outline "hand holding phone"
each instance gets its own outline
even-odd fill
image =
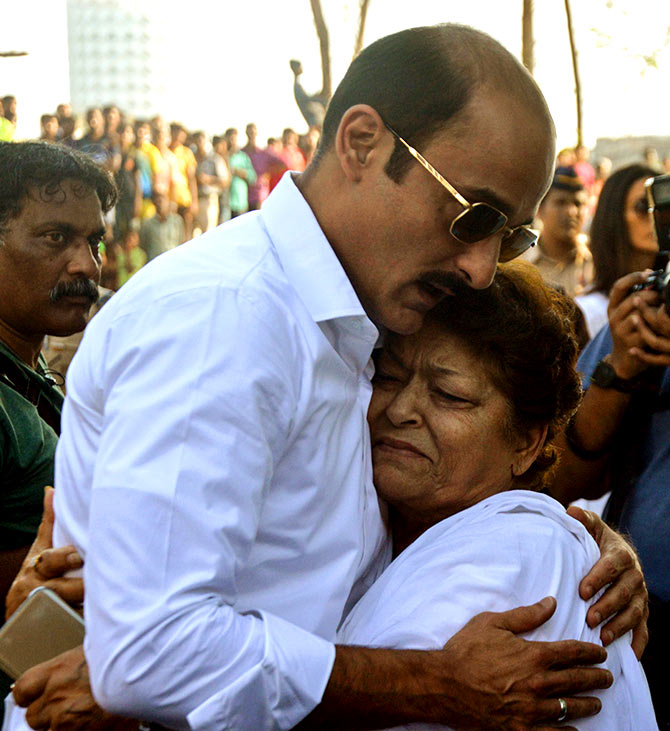
[[[0,666],[12,679],[17,679],[27,670],[83,643],[85,631],[83,619],[51,590],[45,587],[39,587],[34,590],[0,630]]]

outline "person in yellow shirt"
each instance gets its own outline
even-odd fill
[[[142,189],[142,200],[140,218],[144,220],[153,217],[156,212],[152,199],[154,187],[164,163],[159,150],[151,141],[151,129],[149,123],[143,120],[135,123],[136,145],[136,157]]]
[[[171,138],[169,147],[176,157],[176,168],[173,172],[173,182],[171,198],[176,205],[177,211],[184,221],[185,236],[187,240],[192,237],[194,218],[198,210],[198,200],[196,176],[196,160],[194,154],[184,143],[187,137],[187,133],[183,126],[177,123],[171,123],[170,128]]]

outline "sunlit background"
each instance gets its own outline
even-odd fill
[[[95,74],[137,75],[128,52],[108,44],[109,37],[119,33],[118,12],[136,20],[145,16],[141,55],[151,78],[136,78],[132,92],[146,101],[146,116],[157,113],[212,134],[255,120],[262,138],[279,134],[286,125],[303,132],[305,125],[293,99],[289,58],[299,58],[304,67],[303,83],[309,92],[317,92],[321,83],[319,47],[308,0],[190,0],[181,3],[153,0],[20,0],[3,9],[0,27],[0,51],[28,51],[27,57],[0,58],[0,95],[13,94],[18,98],[18,139],[38,135],[40,114],[54,111],[58,103],[72,99],[77,113],[83,113],[82,86],[96,87]],[[670,0],[573,0],[572,6],[584,102],[584,139],[591,147],[598,137],[670,134]],[[467,23],[490,33],[519,57],[521,52],[522,0],[370,0],[364,43],[405,27],[448,21]],[[577,138],[573,75],[563,0],[535,0],[535,74],[554,116],[561,146],[574,145]],[[334,87],[351,59],[357,24],[358,0],[321,0],[330,32]],[[119,101],[106,94],[94,101],[103,105]]]

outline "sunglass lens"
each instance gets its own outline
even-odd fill
[[[451,231],[455,238],[464,243],[474,243],[482,240],[498,232],[506,225],[507,220],[504,214],[487,204],[477,202],[454,219],[451,227]]]
[[[509,261],[521,255],[533,245],[537,240],[537,235],[533,230],[525,228],[519,228],[514,230],[502,239],[499,261],[502,263]]]

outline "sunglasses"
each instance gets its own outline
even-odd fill
[[[633,208],[636,214],[642,217],[645,217],[649,215],[650,211],[649,203],[646,198],[641,198],[635,202]]]
[[[482,202],[470,203],[414,148],[410,145],[386,123],[387,128],[393,135],[424,168],[452,195],[464,210],[453,219],[449,229],[452,236],[461,243],[470,244],[475,243],[503,231],[499,261],[506,262],[518,257],[537,242],[539,232],[527,226],[523,225],[513,228],[507,227],[508,217],[492,205]]]

